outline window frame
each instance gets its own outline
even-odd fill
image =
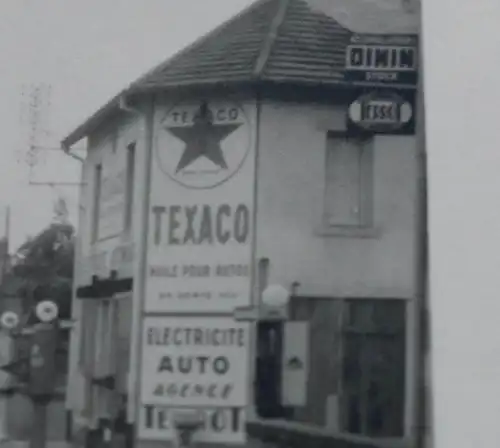
[[[344,131],[328,131],[326,135],[325,148],[325,165],[324,178],[323,201],[321,221],[321,228],[324,233],[339,231],[345,231],[370,230],[374,230],[374,180],[373,176],[374,166],[374,136],[371,134],[361,134],[358,136],[353,136]],[[362,145],[360,154],[359,179],[359,195],[358,202],[360,219],[354,224],[344,223],[333,223],[329,212],[330,206],[328,199],[328,193],[332,187],[329,180],[331,175],[329,168],[331,163],[330,158],[330,152],[335,146],[334,140],[343,141],[360,141]]]
[[[126,173],[124,217],[124,233],[126,234],[132,231],[133,225],[134,192],[135,177],[136,171],[135,169],[137,152],[137,141],[132,141],[126,145]]]
[[[408,345],[408,305],[407,300],[386,298],[353,298],[344,300],[342,306],[342,319],[340,329],[340,350],[342,354],[339,379],[339,396],[340,402],[339,423],[341,432],[371,437],[390,437],[399,438],[407,436],[407,430],[406,423],[407,415],[408,359],[408,349],[412,350]],[[398,396],[402,401],[400,412],[396,413],[402,418],[398,423],[399,434],[374,434],[369,427],[369,409],[375,402],[370,402],[366,393],[360,393],[359,413],[364,419],[360,422],[361,432],[349,432],[349,400],[354,396],[345,379],[345,369],[349,366],[348,362],[353,359],[348,354],[348,346],[353,343],[354,339],[361,339],[362,353],[366,354],[367,348],[374,344],[388,341],[394,345],[386,345],[393,350],[399,343],[403,349],[402,357],[398,358],[402,364],[396,368],[401,370],[399,378],[403,383],[398,385],[403,389]],[[377,314],[381,313],[382,309],[376,311],[375,307],[382,305],[390,306],[391,302],[401,307],[401,325],[397,325],[381,328],[380,323],[375,320]],[[375,372],[372,364],[366,364],[370,369],[362,370],[358,380],[365,386],[378,377],[370,376]],[[366,305],[366,309],[356,319],[353,313],[357,307],[362,308]],[[384,320],[389,319],[390,314],[384,314]],[[393,340],[389,338],[402,338]],[[362,358],[359,362],[363,363]]]
[[[89,299],[82,302],[80,338],[80,345],[78,365],[80,370],[86,378],[90,376],[94,365],[94,355],[96,348],[96,334],[98,326],[97,317],[98,310],[97,301]]]
[[[103,170],[103,166],[101,162],[98,163],[93,166],[93,195],[92,199],[91,230],[90,240],[92,244],[96,243],[99,239],[99,226],[100,216],[101,198],[102,190]]]

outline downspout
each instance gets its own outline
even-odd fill
[[[119,110],[123,111],[127,113],[134,114],[136,115],[141,114],[141,110],[131,107],[128,102],[128,99],[125,93],[124,93],[119,96],[117,105]],[[71,153],[71,145],[64,142],[61,143],[61,148],[66,155],[75,159],[80,162],[84,162],[84,159],[79,156],[75,154]]]
[[[66,398],[66,405],[67,409],[76,410],[76,386],[72,389],[71,384],[72,380],[77,380],[81,374],[79,370],[79,348],[83,335],[81,329],[81,321],[84,305],[82,301],[76,298],[76,292],[81,271],[82,253],[82,245],[81,232],[87,211],[83,206],[86,193],[87,183],[84,182],[84,167],[82,164],[81,169],[81,185],[79,193],[78,206],[78,229],[74,236],[73,282],[72,287],[72,319],[77,322],[75,330],[70,333],[70,348],[68,360],[69,365],[68,369],[70,385]]]

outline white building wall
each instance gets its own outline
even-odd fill
[[[258,172],[257,223],[257,258],[270,258],[270,282],[288,286],[294,281],[300,282],[299,293],[306,296],[345,297],[373,297],[410,298],[414,297],[414,258],[416,177],[415,136],[375,136],[373,175],[374,183],[374,228],[356,233],[337,232],[326,237],[321,227],[325,182],[326,130],[345,130],[345,110],[328,106],[264,103],[261,111]]]
[[[93,274],[103,277],[109,276],[111,254],[117,247],[133,243],[138,237],[139,213],[134,212],[131,231],[126,234],[123,230],[123,222],[125,185],[109,200],[115,204],[114,211],[101,219],[100,225],[101,229],[107,228],[108,237],[92,242],[91,234],[94,199],[95,165],[102,163],[104,178],[115,178],[126,170],[126,146],[132,142],[136,142],[136,164],[134,194],[134,210],[140,208],[141,198],[140,186],[144,182],[141,178],[144,147],[144,118],[139,114],[123,114],[120,120],[115,121],[89,138],[87,157],[82,166],[82,180],[75,271],[75,291],[78,286],[88,285]],[[94,394],[94,405],[89,398],[89,387],[80,366],[81,360],[83,301],[73,297],[73,318],[77,321],[71,336],[71,349],[66,407],[74,411],[74,418],[84,423],[92,423],[100,413],[98,408],[105,404],[98,405]],[[98,314],[94,316],[96,322],[103,321]],[[113,135],[118,127],[115,144],[113,144]],[[94,365],[89,371],[96,371],[100,367]],[[104,336],[109,333],[104,329]]]

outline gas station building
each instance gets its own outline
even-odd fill
[[[90,440],[105,426],[138,441],[137,446],[152,447],[175,438],[176,411],[198,409],[204,420],[196,439],[215,444],[245,444],[245,422],[270,416],[322,427],[334,432],[396,439],[409,435],[413,427],[416,372],[415,350],[417,153],[414,128],[417,52],[416,35],[376,35],[352,31],[303,0],[260,0],[132,83],[63,140],[64,151],[85,138],[89,149],[83,166],[73,310],[77,324],[72,335],[67,405],[75,427],[86,428]],[[255,336],[255,310],[266,288],[278,286],[289,292],[288,318],[277,355],[268,339]],[[274,397],[283,408],[267,416],[260,414],[258,403],[262,396]]]

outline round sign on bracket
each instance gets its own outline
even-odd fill
[[[0,317],[0,324],[2,328],[10,330],[16,328],[19,323],[19,317],[16,312],[10,311],[5,311]]]
[[[348,113],[349,120],[357,126],[365,131],[382,132],[393,132],[399,130],[408,124],[413,117],[413,109],[410,103],[398,95],[391,93],[372,93],[362,96],[357,99],[349,106]]]

